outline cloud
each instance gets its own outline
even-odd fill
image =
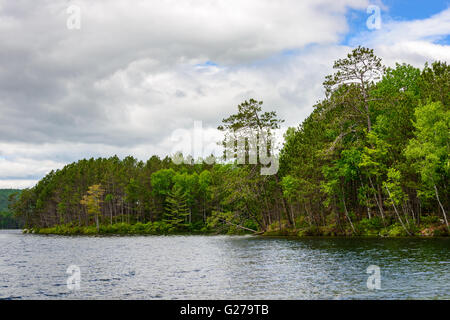
[[[52,1],[0,0],[0,186],[24,186],[40,178],[49,171],[81,158],[135,155],[140,159],[147,159],[153,154],[164,156],[172,151],[171,134],[179,128],[192,129],[195,121],[202,121],[204,129],[210,132],[244,100],[252,98],[263,100],[266,110],[276,110],[287,126],[297,126],[312,110],[312,105],[323,96],[322,81],[331,71],[333,60],[346,54],[351,48],[339,43],[349,30],[345,15],[352,10],[365,11],[370,1],[364,0],[331,1],[327,0],[298,1],[294,0],[271,1],[267,0],[211,0],[107,1]],[[420,65],[426,60],[448,59],[449,47],[435,42],[448,34],[448,10],[429,19],[410,22],[387,21],[379,31],[362,33],[354,37],[354,43],[371,45],[387,62],[407,60]],[[81,30],[68,30],[66,26],[68,5],[78,5],[81,9]]]
[[[159,134],[160,126],[178,113],[170,108],[161,111],[164,95],[187,96],[185,85],[189,75],[195,76],[188,67],[206,61],[213,61],[220,65],[237,66],[264,59],[287,49],[298,49],[310,44],[334,44],[347,29],[344,13],[347,7],[364,8],[367,1],[348,0],[337,4],[331,1],[303,1],[285,0],[278,2],[257,0],[251,1],[135,1],[131,6],[129,1],[118,0],[106,3],[87,1],[74,2],[81,8],[81,30],[66,29],[67,7],[72,1],[57,4],[52,1],[34,2],[2,1],[0,19],[0,37],[2,44],[0,59],[5,68],[0,69],[0,107],[2,111],[0,139],[9,141],[34,142],[41,143],[53,140],[66,141],[81,141],[122,145],[149,139],[148,132],[139,130],[134,121],[143,111],[152,116],[146,125],[153,137]],[[174,71],[183,77],[174,88],[159,88],[158,83],[170,81]],[[194,106],[188,103],[185,108],[191,110]],[[203,88],[194,88],[200,95]],[[16,126],[20,119],[21,126]]]
[[[39,180],[29,180],[17,179],[11,180],[5,179],[1,179],[0,182],[0,189],[21,189],[30,188],[34,186],[38,181]]]
[[[385,63],[392,66],[397,62],[402,63],[409,63],[416,66],[423,66],[424,62],[429,62],[437,60],[446,61],[450,61],[450,46],[445,43],[440,43],[450,35],[450,7],[445,10],[426,19],[421,20],[403,21],[397,21],[390,19],[386,19],[379,30],[363,32],[355,37],[349,42],[353,45],[361,44],[375,49],[377,54],[382,57]]]

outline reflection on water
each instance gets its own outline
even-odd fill
[[[119,237],[75,237],[24,235],[17,231],[0,231],[0,298],[20,299],[236,299],[450,299],[450,239],[345,239],[339,238],[271,239],[256,237],[210,236],[141,236]],[[79,291],[70,291],[65,283],[69,275],[65,272],[70,265],[80,266],[81,274],[81,287]],[[381,269],[381,290],[368,290],[366,283],[369,276],[366,272],[368,265],[378,265]]]

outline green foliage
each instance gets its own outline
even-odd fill
[[[256,222],[254,220],[250,219],[249,219],[245,221],[243,225],[244,227],[255,230],[258,230],[258,226]]]
[[[421,219],[422,224],[427,227],[431,226],[431,225],[439,223],[439,217],[435,216],[422,216]]]
[[[166,208],[165,217],[163,221],[169,225],[174,228],[187,227],[187,217],[189,216],[190,212],[187,206],[187,198],[186,193],[184,193],[180,185],[175,184],[174,186],[167,196],[166,201],[167,205]]]
[[[392,204],[392,201],[395,205],[399,206],[398,205],[405,201],[406,196],[402,189],[401,172],[398,170],[394,168],[389,168],[387,174],[387,180],[384,184],[384,185],[389,192],[388,194],[390,198],[386,201],[388,205]]]
[[[183,231],[181,230],[176,230],[172,225],[162,221],[158,221],[154,222],[142,223],[139,222],[135,224],[119,223],[108,225],[100,225],[98,232],[95,226],[75,226],[71,224],[54,226],[49,228],[36,228],[32,231],[39,234],[79,235],[154,235],[177,234]],[[183,232],[200,233],[207,233],[209,232],[200,221],[195,224],[187,226],[189,227]]]
[[[163,169],[153,173],[151,176],[151,185],[153,189],[153,194],[156,196],[165,196],[169,193],[172,188],[173,183],[173,179],[176,173],[173,169]]]
[[[315,226],[310,226],[312,227],[308,227],[299,231],[298,231],[297,235],[300,237],[309,236],[322,236],[322,233],[319,227]]]
[[[20,191],[22,190],[12,189],[0,189],[0,212],[4,212],[8,211],[9,207],[9,197],[14,194],[20,194]]]
[[[391,226],[390,226],[388,230],[387,231],[387,235],[390,237],[403,237],[407,236],[407,234],[403,227],[399,224],[395,224]]]
[[[0,211],[0,229],[18,229],[22,227],[22,222],[14,216],[12,212],[6,211]]]
[[[9,204],[16,217],[25,221],[25,226],[41,233],[78,234],[161,234],[184,232],[243,233],[257,231],[272,235],[327,236],[365,235],[369,236],[448,235],[446,212],[449,208],[450,138],[450,67],[444,62],[435,62],[420,69],[404,64],[386,69],[371,49],[359,47],[334,63],[334,73],[326,77],[324,82],[325,98],[315,104],[312,113],[296,128],[289,128],[284,136],[285,142],[279,154],[280,167],[277,174],[266,176],[260,174],[261,164],[241,164],[236,161],[220,162],[213,165],[192,162],[176,165],[167,157],[163,159],[153,156],[146,163],[133,158],[84,159],[51,172],[33,187],[11,197]],[[236,113],[224,118],[219,128],[228,136],[247,138],[245,156],[250,149],[249,133],[266,131],[271,135],[283,122],[274,111],[262,111],[262,101],[251,99],[238,105]],[[5,202],[0,189],[0,205]]]
[[[10,203],[10,199],[15,197],[15,196],[19,195],[21,190],[13,189],[0,189],[0,229],[13,229],[22,228],[23,224],[22,220],[14,215],[9,209]]]
[[[383,223],[380,217],[374,217],[370,219],[364,217],[361,221],[360,220],[356,226],[357,229],[359,234],[362,235],[371,236],[375,236],[379,235],[381,231],[384,227]]]
[[[405,151],[406,156],[413,164],[413,166],[420,175],[423,185],[420,194],[426,198],[434,197],[434,185],[448,184],[450,173],[450,162],[449,158],[450,150],[450,110],[439,102],[434,102],[417,108],[415,113],[416,119],[414,125],[416,134],[415,138],[411,139]]]

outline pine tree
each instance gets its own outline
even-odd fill
[[[185,193],[183,193],[182,188],[177,185],[175,185],[168,194],[166,199],[166,203],[165,218],[162,220],[176,228],[180,226],[186,226],[186,217],[189,216],[189,210],[187,204],[187,198]]]

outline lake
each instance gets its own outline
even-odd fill
[[[22,234],[20,230],[0,230],[0,299],[381,299],[450,299],[450,239],[409,239],[325,238],[286,239],[248,236],[129,236],[91,237],[75,236],[71,237]],[[370,265],[378,266],[380,271],[380,289],[368,289],[367,280],[373,273],[366,273]],[[68,289],[67,282],[69,265],[79,269],[80,289]]]

